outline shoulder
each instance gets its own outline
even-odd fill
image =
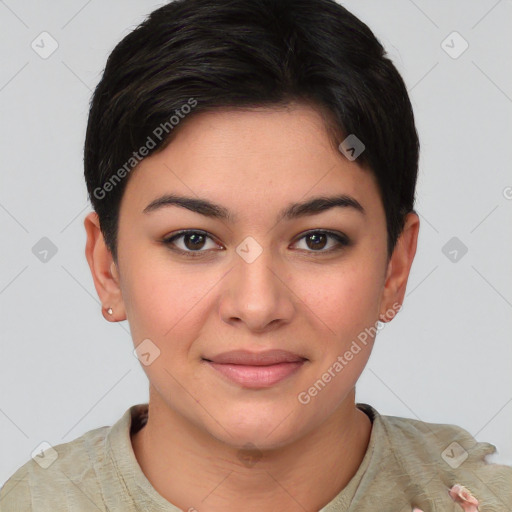
[[[380,424],[387,439],[396,464],[402,472],[408,475],[415,485],[419,485],[424,489],[447,495],[447,490],[458,484],[468,489],[480,502],[482,511],[499,511],[512,510],[512,466],[488,463],[485,458],[497,451],[495,446],[487,442],[479,442],[464,428],[451,424],[431,423],[409,418],[379,415]]]
[[[380,415],[381,424],[389,442],[397,449],[397,453],[408,453],[412,459],[432,460],[438,462],[443,461],[448,468],[455,469],[462,466],[476,468],[486,464],[485,457],[496,452],[496,448],[492,443],[478,441],[465,429],[457,425],[452,424],[432,423],[410,418]],[[512,471],[512,467],[506,466],[501,466],[504,470]]]
[[[25,511],[42,512],[58,510],[77,510],[82,508],[72,508],[81,505],[85,511],[91,509],[91,498],[96,506],[95,510],[103,511],[102,502],[93,498],[101,495],[96,470],[101,464],[104,451],[103,447],[106,435],[111,427],[105,426],[87,432],[70,442],[52,446],[43,449],[20,467],[5,483],[0,490],[0,512]],[[73,504],[69,509],[66,500],[72,496]]]

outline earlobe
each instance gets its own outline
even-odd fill
[[[120,321],[126,319],[123,300],[119,283],[119,276],[116,265],[109,250],[106,245],[103,235],[101,231],[98,216],[96,212],[91,212],[85,217],[84,222],[87,238],[85,253],[91,272],[96,290],[101,303],[103,304],[102,313],[105,319],[109,321]],[[107,311],[112,309],[112,315]]]

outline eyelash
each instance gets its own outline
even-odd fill
[[[175,234],[162,240],[162,243],[167,246],[170,250],[191,258],[203,257],[210,250],[186,251],[173,247],[174,242],[178,239],[182,238],[187,235],[196,234],[203,235],[213,241],[213,239],[207,232],[199,230],[183,230]],[[315,251],[311,250],[306,250],[306,252],[314,254],[329,254],[338,251],[351,244],[350,240],[344,235],[326,230],[313,230],[305,233],[294,242],[296,243],[310,235],[317,234],[324,234],[336,240],[339,243],[337,247],[326,250]]]

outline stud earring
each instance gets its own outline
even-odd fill
[[[107,310],[107,313],[110,315],[114,314],[113,313],[113,311],[111,307],[110,306]]]

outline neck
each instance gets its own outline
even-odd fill
[[[246,510],[286,510],[291,511],[318,510],[334,499],[356,473],[366,452],[372,428],[370,419],[354,405],[355,389],[351,391],[337,409],[321,427],[292,443],[276,449],[252,453],[257,456],[252,459],[241,458],[240,449],[225,444],[189,422],[162,402],[158,394],[151,389],[147,425],[132,436],[133,450],[143,472],[159,494],[176,506],[184,510],[199,510],[203,512]]]

